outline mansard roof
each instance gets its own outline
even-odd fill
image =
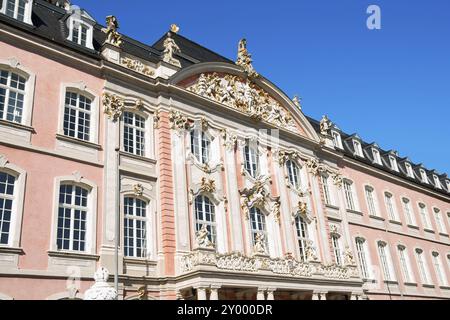
[[[420,164],[414,164],[407,158],[402,158],[388,150],[384,150],[374,143],[368,143],[355,134],[347,134],[334,124],[332,129],[341,133],[344,149],[337,152],[342,152],[348,157],[392,174],[438,192],[448,195],[450,190],[446,182],[448,178],[446,174],[441,174],[426,169]],[[101,60],[100,50],[107,36],[102,31],[103,26],[96,22],[94,26],[93,43],[94,50],[76,44],[67,40],[69,32],[66,21],[71,14],[63,8],[42,0],[34,0],[32,16],[32,25],[20,22],[0,13],[0,23],[11,26],[39,37],[95,59]],[[176,33],[170,32],[171,36],[180,48],[180,53],[176,54],[176,58],[180,60],[182,70],[193,65],[210,62],[235,65],[233,61],[202,46]],[[121,49],[128,54],[155,63],[162,60],[163,43],[169,34],[166,33],[152,45],[148,45],[133,39],[122,34],[123,42]],[[366,156],[362,158],[355,156],[352,143],[346,143],[354,137],[361,141],[361,146]],[[369,146],[376,146],[380,151],[383,165],[378,165],[373,162],[373,156]],[[316,133],[320,133],[320,121],[304,115]],[[397,158],[399,171],[392,170],[387,158],[390,153]],[[411,163],[416,177],[412,178],[406,175],[405,161]],[[428,184],[423,183],[420,178],[419,168],[423,168],[427,174],[429,180]],[[438,175],[443,188],[439,189],[434,186],[433,174]],[[85,16],[91,17],[85,10]]]

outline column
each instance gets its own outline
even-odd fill
[[[220,286],[211,286],[210,291],[211,289],[210,296],[210,300],[219,300],[218,291],[220,288]]]
[[[274,297],[274,291],[277,289],[273,288],[269,288],[267,291],[267,300],[275,300]]]
[[[265,300],[265,290],[263,289],[258,288],[257,295],[257,300]]]
[[[206,292],[206,288],[204,287],[199,287],[195,288],[197,291],[197,300],[207,300]]]

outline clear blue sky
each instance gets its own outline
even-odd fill
[[[113,14],[119,18],[122,33],[148,44],[153,44],[174,22],[180,26],[180,34],[216,52],[234,60],[239,39],[246,36],[249,50],[253,56],[255,69],[278,86],[290,96],[298,93],[303,99],[303,113],[318,119],[325,113],[346,132],[359,134],[365,141],[378,143],[383,149],[398,149],[400,156],[409,156],[413,162],[422,162],[427,168],[450,173],[450,0],[359,0],[225,1],[182,1],[174,0],[158,1],[136,0],[73,0],[72,3],[84,8],[103,24],[105,15]],[[366,28],[367,8],[371,3],[381,7],[382,30],[370,30]]]

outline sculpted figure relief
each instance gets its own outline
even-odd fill
[[[321,120],[320,123],[320,131],[321,135],[326,136],[328,136],[330,133],[331,126],[332,124],[331,122],[326,115],[324,115]]]
[[[198,232],[197,230],[196,237],[197,243],[200,248],[214,248],[214,244],[210,241],[209,237],[210,233],[207,229],[207,227],[206,225],[202,225],[201,229]]]
[[[238,57],[236,63],[237,65],[241,66],[248,75],[252,77],[257,77],[260,75],[253,69],[251,55],[248,51],[247,48],[247,43],[246,39],[242,39],[239,41],[238,50]]]
[[[119,24],[117,18],[111,15],[106,17],[106,24],[107,28],[102,28],[102,32],[106,33],[106,38],[105,43],[110,44],[114,46],[120,47],[122,43],[122,37],[117,31],[119,28]]]
[[[180,61],[178,59],[174,58],[174,54],[179,52],[181,51],[179,47],[171,37],[171,32],[167,33],[167,37],[164,41],[163,46],[164,46],[163,57],[163,61],[176,66],[181,67]]]
[[[256,254],[266,254],[267,252],[266,248],[265,235],[262,233],[257,233],[255,236],[254,252]]]
[[[233,75],[220,75],[217,73],[210,73],[208,74],[201,74],[194,85],[188,87],[188,90],[207,98],[226,105],[247,114],[255,120],[262,120],[290,131],[299,132],[290,113],[286,110],[274,99],[266,92],[255,85],[248,79],[245,80]]]

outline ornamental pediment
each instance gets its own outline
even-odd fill
[[[290,111],[285,108],[267,92],[258,86],[248,78],[244,79],[238,76],[234,75],[212,72],[210,73],[203,73],[196,77],[194,81],[187,86],[187,90],[206,98],[225,105],[242,112],[246,114],[250,117],[258,121],[263,121],[273,125],[296,133],[300,133],[293,116]]]

